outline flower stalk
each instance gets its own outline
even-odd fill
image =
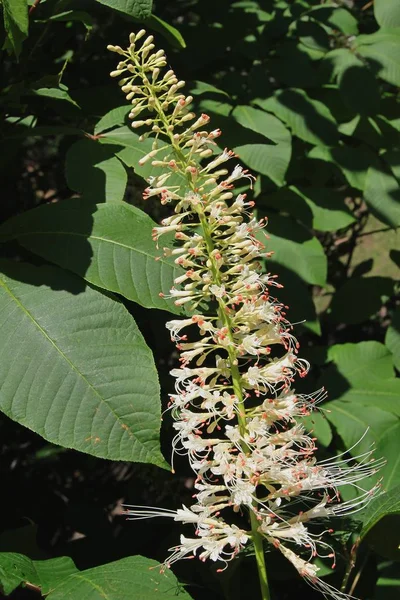
[[[265,219],[257,220],[251,211],[254,205],[244,194],[234,194],[234,182],[244,178],[251,183],[254,177],[238,164],[230,172],[225,165],[235,154],[226,149],[219,153],[215,140],[221,135],[220,129],[208,131],[209,117],[204,114],[199,117],[189,110],[193,98],[182,93],[183,84],[167,66],[164,50],[155,50],[153,39],[142,30],[130,35],[130,47],[108,46],[122,58],[111,76],[119,78],[122,89],[131,105],[132,128],[146,128],[140,139],[151,139],[151,150],[140,161],[141,165],[149,161],[161,173],[150,178],[143,197],[159,196],[162,204],[170,204],[175,209],[152,234],[156,243],[166,232],[175,232],[176,246],[163,249],[183,269],[170,293],[177,306],[188,306],[190,317],[170,321],[167,326],[180,354],[180,367],[170,372],[176,381],[170,403],[176,434],[173,440],[173,453],[186,454],[195,473],[196,502],[190,507],[171,511],[154,508],[129,507],[128,513],[132,518],[169,517],[178,522],[195,525],[195,537],[183,537],[164,564],[168,567],[177,560],[197,556],[202,560],[219,561],[225,568],[249,542],[253,544],[258,570],[262,600],[270,600],[263,544],[277,548],[292,564],[306,581],[326,595],[339,599],[348,597],[318,578],[318,568],[313,561],[316,556],[334,558],[334,552],[326,537],[332,530],[323,525],[321,532],[314,533],[314,523],[325,523],[333,517],[357,511],[364,507],[379,488],[379,483],[370,490],[361,489],[359,481],[375,473],[380,464],[367,452],[353,459],[346,454],[327,461],[317,462],[315,441],[302,425],[301,418],[311,413],[325,397],[324,389],[309,395],[296,394],[292,387],[295,376],[305,377],[309,367],[306,361],[298,357],[299,346],[285,315],[286,308],[271,293],[271,289],[281,287],[272,274],[262,272],[262,261],[271,255],[265,248]],[[338,487],[351,484],[358,489],[358,498],[341,503]]]

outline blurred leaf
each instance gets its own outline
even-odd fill
[[[49,593],[64,579],[78,570],[70,557],[60,557],[47,560],[32,560],[28,557],[21,554],[6,552],[0,554],[0,585],[4,592],[7,596],[21,584],[31,584],[40,588],[41,593],[45,595]]]
[[[337,124],[329,110],[323,103],[312,99],[307,96],[306,92],[300,89],[287,89],[276,93],[274,96],[262,101],[258,100],[257,104],[267,111],[271,112],[286,123],[291,130],[292,134],[314,145],[322,145],[327,146],[334,145],[338,142],[339,138],[337,130]]]
[[[186,47],[186,42],[181,34],[178,29],[163,20],[154,14],[145,20],[145,26],[149,27],[153,30],[158,32],[173,46],[181,49]],[[151,6],[152,0],[148,2]],[[140,1],[144,4],[143,0]]]
[[[83,571],[77,574],[72,574],[66,579],[48,596],[48,600],[74,600],[78,599],[93,600],[149,600],[157,599],[170,600],[190,600],[190,596],[179,583],[171,570],[167,569],[160,572],[161,565],[153,560],[139,556],[133,556]]]
[[[123,106],[117,107],[113,109],[107,113],[99,120],[95,126],[94,130],[94,134],[97,135],[118,126],[122,126],[125,122],[127,118],[130,111],[130,107],[126,104]]]
[[[399,182],[380,164],[375,166],[371,166],[368,170],[365,184],[364,197],[374,215],[382,222],[394,227],[400,225],[400,189]]]
[[[335,5],[325,6],[314,6],[308,13],[313,19],[333,29],[333,31],[338,30],[349,36],[358,34],[358,21],[346,8]]]
[[[269,177],[275,184],[279,186],[283,184],[287,168],[290,162],[291,150],[291,137],[289,132],[282,123],[275,117],[263,111],[247,106],[238,106],[233,110],[232,117],[242,126],[264,136],[273,143],[260,143],[237,145],[234,150],[247,166],[261,174]]]
[[[76,142],[69,148],[66,158],[66,177],[68,185],[71,189],[84,194],[86,198],[92,199],[96,202],[111,202],[123,200],[127,183],[127,175],[126,170],[120,160],[116,157],[114,148],[104,146],[93,140],[85,139]]]
[[[152,9],[153,0],[96,0],[100,3],[118,11],[126,14],[132,17],[137,18],[142,20],[150,17]]]
[[[193,96],[201,95],[210,93],[211,94],[223,95],[229,98],[229,95],[224,91],[208,83],[201,81],[193,81],[190,87],[190,91]]]
[[[400,569],[398,564],[391,562],[389,564],[385,563],[379,565],[379,578],[376,584],[375,596],[375,600],[398,600],[400,589]]]
[[[79,10],[67,10],[48,17],[47,21],[62,22],[78,21],[83,24],[87,31],[91,31],[93,27],[93,18],[88,12]]]
[[[393,359],[395,367],[400,371],[400,307],[398,307],[394,313],[392,319],[391,324],[386,331],[385,342],[386,347],[388,348],[393,355]]]
[[[374,0],[374,13],[376,20],[381,27],[400,27],[400,3],[396,0]]]
[[[383,156],[383,158],[390,168],[393,174],[400,183],[400,150],[389,149]]]
[[[54,267],[35,267],[29,264],[1,261],[0,299],[3,322],[2,328],[0,378],[2,382],[0,408],[7,416],[34,431],[50,442],[103,458],[151,463],[165,468],[167,465],[160,452],[159,435],[161,420],[159,383],[153,357],[133,319],[121,303],[87,285],[74,275]]]
[[[382,29],[370,35],[362,35],[356,38],[354,45],[355,52],[363,58],[367,60],[372,70],[381,78],[395,86],[400,86],[400,27],[395,28]]]
[[[338,146],[333,148],[323,147],[314,147],[308,154],[309,158],[332,162],[340,169],[350,185],[358,189],[363,190],[366,184],[367,173],[370,165],[376,163],[376,155],[368,148],[364,146],[358,146],[357,149],[349,146]]]
[[[372,317],[380,310],[384,298],[390,297],[394,291],[393,287],[394,283],[392,279],[381,277],[367,277],[365,278],[352,278],[347,280],[336,292],[333,297],[330,307],[330,317],[337,323],[354,324],[361,323]]]
[[[2,3],[3,11],[4,25],[8,38],[8,40],[15,55],[18,59],[22,49],[22,43],[28,35],[29,22],[28,17],[28,9],[27,0],[3,0]]]
[[[173,300],[160,297],[158,293],[163,292],[167,295],[180,271],[172,259],[162,256],[162,252],[157,250],[151,236],[154,221],[140,210],[125,203],[112,203],[95,205],[83,199],[69,199],[54,204],[42,206],[17,216],[3,224],[0,230],[0,239],[16,238],[26,248],[48,260],[79,275],[96,286],[115,292],[148,308],[157,308],[180,314],[181,311],[174,305]],[[168,246],[167,239],[163,245]]]
[[[269,239],[266,242],[267,251],[273,251],[273,255],[268,261],[272,263],[275,262],[298,274],[306,282],[324,287],[326,282],[327,262],[323,249],[317,238],[311,236],[305,228],[289,217],[274,214],[270,216],[267,229],[267,235]]]
[[[393,368],[391,353],[382,343],[371,341],[354,344],[341,344],[332,346],[329,350],[328,357],[334,364],[329,366],[321,378],[319,385],[325,385],[329,393],[329,398],[337,398],[343,401],[347,401],[354,406],[359,405],[376,407],[400,416],[400,380],[395,378]]]
[[[330,43],[328,34],[325,28],[311,18],[307,16],[301,18],[297,23],[297,34],[302,44],[312,49],[322,53],[329,51],[330,47]]]

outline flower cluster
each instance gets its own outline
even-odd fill
[[[311,413],[325,396],[323,389],[311,395],[297,395],[291,386],[295,376],[305,376],[310,365],[298,356],[298,345],[285,314],[285,308],[270,292],[280,286],[273,274],[262,274],[262,261],[270,255],[265,249],[265,219],[258,220],[252,213],[254,203],[241,194],[234,194],[234,182],[244,178],[252,182],[252,176],[238,164],[228,171],[226,164],[236,156],[226,149],[219,153],[215,140],[220,136],[220,129],[208,131],[205,127],[211,119],[204,114],[197,118],[189,109],[192,98],[181,93],[184,83],[177,78],[172,70],[162,71],[167,64],[163,50],[154,51],[153,36],[145,37],[144,30],[130,36],[130,45],[126,51],[117,46],[108,47],[122,57],[112,76],[121,77],[120,85],[131,105],[132,127],[148,127],[142,138],[152,138],[151,151],[140,161],[160,168],[160,175],[151,178],[144,197],[159,196],[162,203],[173,205],[173,213],[154,229],[155,242],[166,232],[175,232],[176,246],[165,249],[183,269],[170,293],[176,305],[188,307],[188,317],[170,321],[167,326],[180,354],[180,367],[172,370],[176,391],[170,401],[176,433],[173,442],[173,453],[187,454],[195,476],[195,504],[175,511],[132,508],[127,512],[134,517],[166,516],[182,523],[194,523],[195,537],[183,537],[166,562],[168,566],[178,559],[194,556],[228,564],[250,540],[258,548],[264,539],[277,548],[314,587],[337,598],[344,597],[317,577],[318,568],[312,561],[316,555],[334,558],[334,552],[321,533],[313,533],[309,523],[359,510],[367,503],[378,486],[369,491],[361,490],[357,482],[377,471],[369,451],[353,460],[344,455],[331,460],[317,462],[315,440],[304,428],[301,418]],[[353,484],[359,491],[356,501],[341,502],[338,487]],[[228,523],[229,509],[238,516],[249,515],[251,527],[246,529]]]

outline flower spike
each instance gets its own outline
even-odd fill
[[[169,406],[175,421],[174,453],[187,454],[195,476],[195,504],[175,511],[152,508],[126,507],[131,518],[168,517],[180,522],[195,524],[195,538],[182,537],[164,564],[168,567],[179,559],[197,556],[202,560],[222,561],[224,567],[251,541],[255,546],[263,598],[268,598],[262,543],[267,542],[276,547],[294,566],[305,580],[324,595],[339,599],[347,597],[318,578],[318,567],[312,561],[317,556],[334,558],[334,551],[326,540],[326,527],[319,534],[309,530],[309,524],[360,510],[380,488],[378,483],[370,491],[360,488],[360,480],[375,473],[382,464],[372,460],[370,453],[360,455],[359,461],[345,457],[317,462],[315,441],[302,425],[301,418],[310,414],[325,397],[324,389],[309,395],[296,394],[292,386],[296,376],[305,377],[309,368],[307,361],[298,357],[298,344],[286,315],[286,307],[275,298],[273,290],[280,287],[274,275],[261,273],[261,261],[270,255],[265,246],[265,219],[258,220],[251,213],[254,203],[234,191],[234,183],[246,178],[252,184],[254,177],[240,165],[227,168],[235,153],[227,149],[219,153],[215,140],[221,133],[219,129],[209,130],[210,116],[203,114],[198,117],[189,109],[193,98],[183,93],[184,84],[168,66],[164,51],[155,49],[152,38],[141,31],[130,36],[130,46],[125,50],[113,45],[107,48],[119,55],[119,62],[111,77],[122,77],[120,85],[132,107],[130,115],[133,128],[147,128],[143,136],[152,138],[152,149],[140,162],[149,162],[161,173],[151,178],[143,197],[159,196],[162,204],[170,204],[174,213],[154,229],[153,236],[157,242],[164,233],[175,232],[176,246],[168,251],[182,269],[170,293],[177,306],[187,305],[194,316],[170,321],[167,326],[180,354],[180,367],[170,371],[176,382]],[[229,510],[250,516],[251,527],[241,528],[227,522]],[[340,502],[339,487],[352,484],[361,493],[356,500]],[[304,511],[304,502],[309,502],[310,508]],[[181,185],[176,185],[176,175],[180,177]]]

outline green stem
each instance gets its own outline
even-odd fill
[[[232,323],[223,300],[218,298],[218,316],[227,329],[228,336],[232,343],[232,347],[228,349],[233,389],[238,401],[237,415],[240,432],[243,437],[248,433],[246,419],[246,414],[240,372],[238,366],[238,358],[233,345],[234,340]],[[263,537],[258,530],[259,526],[255,512],[250,509],[251,535],[254,545],[261,592],[261,600],[270,600],[268,583],[263,545]],[[178,159],[182,166],[183,173],[188,164],[183,152],[169,127],[168,120],[150,82],[143,72],[143,79],[147,85],[154,102],[155,109],[158,113],[165,128],[165,132]],[[207,250],[211,263],[211,271],[216,284],[220,286],[222,282],[218,267],[212,255],[214,245],[207,218],[200,206],[197,210]],[[190,188],[195,192],[195,187],[188,175],[187,181]],[[250,450],[244,441],[242,447],[244,453],[249,454]]]
[[[252,537],[254,545],[256,561],[257,565],[260,585],[261,595],[262,600],[270,600],[270,596],[267,575],[265,562],[265,558],[263,546],[263,539],[262,535],[258,531],[258,522],[255,514],[252,510],[250,514],[252,533]]]

